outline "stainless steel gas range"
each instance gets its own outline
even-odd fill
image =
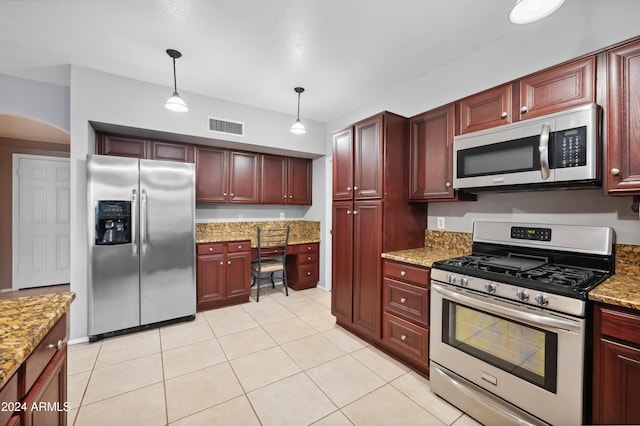
[[[614,272],[614,231],[607,227],[491,222],[476,222],[474,226],[472,255],[433,262],[431,275],[430,380],[431,390],[484,424],[538,424],[577,425],[584,421],[584,371],[587,293]]]

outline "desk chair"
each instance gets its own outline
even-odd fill
[[[286,270],[286,256],[289,234],[289,225],[288,227],[265,229],[257,228],[257,241],[258,257],[252,261],[251,269],[252,279],[252,286],[256,283],[256,302],[259,302],[260,285],[263,280],[270,279],[272,286],[275,289],[274,272],[282,271],[283,280],[286,296],[288,296],[288,288]]]

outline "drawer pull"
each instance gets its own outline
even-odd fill
[[[214,250],[213,249],[212,247],[208,247],[210,248],[208,249],[210,252]]]
[[[308,251],[312,250],[312,247],[310,246],[308,246]]]
[[[406,271],[402,271],[401,270],[400,275],[404,277],[405,275],[406,277]]]
[[[56,349],[58,350],[62,348],[62,344],[63,344],[62,340],[57,340],[59,341],[55,344],[51,344],[47,345],[47,348],[50,349]]]
[[[225,263],[222,261],[220,261],[220,265],[223,265]]]
[[[400,300],[400,301],[403,305],[406,301],[406,298],[402,297]]]
[[[238,249],[242,249],[242,245],[238,245]]]
[[[407,335],[404,335],[404,334],[400,336],[401,340],[404,341],[407,339]]]
[[[309,256],[307,258],[308,261],[311,261],[312,258]]]

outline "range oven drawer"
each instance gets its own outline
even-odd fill
[[[388,346],[414,359],[423,365],[428,365],[429,357],[428,349],[429,339],[429,329],[418,326],[410,322],[397,317],[386,312],[383,312],[383,342]]]

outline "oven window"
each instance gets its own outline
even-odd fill
[[[553,393],[556,391],[557,364],[557,334],[528,325],[494,315],[450,301],[443,300],[443,342]]]

